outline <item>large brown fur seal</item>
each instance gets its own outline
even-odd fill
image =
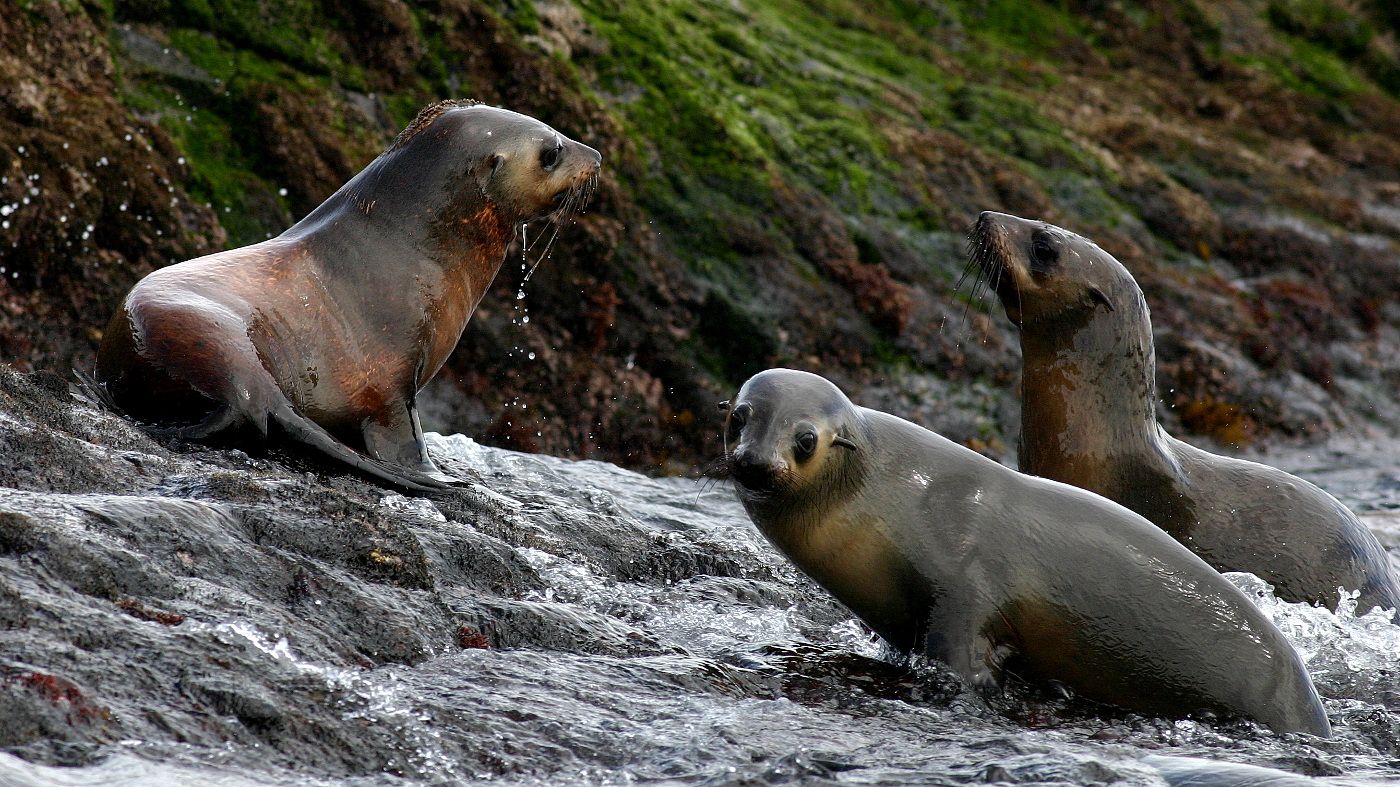
[[[415,394],[442,366],[504,260],[507,245],[521,223],[578,208],[595,185],[601,155],[528,116],[467,101],[447,101],[425,108],[385,152],[295,226],[272,240],[188,261],[153,272],[135,285],[105,329],[91,387],[107,403],[157,431],[197,440],[231,430],[267,433],[270,422],[294,438],[393,484],[424,491],[455,480],[437,470],[424,447]]]
[[[1372,533],[1340,502],[1314,485],[1272,467],[1208,453],[1167,435],[1156,420],[1155,360],[1149,313],[1143,294],[1125,267],[1088,239],[1049,224],[991,212],[981,214],[972,236],[970,257],[997,292],[1009,317],[1020,329],[1023,358],[1020,470],[1103,494],[1149,519],[1220,571],[1249,571],[1273,585],[1280,599],[1337,605],[1338,587],[1360,592],[1358,609],[1395,608],[1400,601],[1400,587],[1384,550]]]
[[[977,685],[997,684],[1008,670],[1033,680],[1060,681],[1086,698],[1153,715],[1182,716],[1202,709],[1255,719],[1277,731],[1330,735],[1329,723],[1301,660],[1280,632],[1235,586],[1152,524],[1118,504],[1075,487],[1015,472],[908,421],[852,404],[833,383],[805,372],[774,368],[750,378],[731,402],[726,428],[730,469],[740,499],[758,528],[812,578],[835,595],[890,644],[904,651],[923,650]]]

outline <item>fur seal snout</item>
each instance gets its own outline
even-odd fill
[[[1126,267],[1090,240],[1048,223],[988,211],[980,215],[969,244],[971,260],[998,295],[1010,320],[1019,327],[1023,359],[1019,466],[1023,472],[1068,483],[1105,496],[1146,517],[1219,570],[1252,572],[1273,585],[1280,599],[1336,606],[1339,588],[1360,592],[1358,610],[1400,605],[1400,585],[1381,544],[1342,503],[1313,484],[1269,466],[1208,453],[1168,435],[1156,420],[1155,356],[1149,310],[1142,292]]]
[[[1276,627],[1233,585],[1155,526],[1120,505],[1075,487],[1017,473],[903,419],[855,405],[829,380],[805,372],[774,368],[750,378],[732,401],[725,429],[731,464],[759,468],[735,475],[736,493],[761,533],[896,649],[926,652],[977,685],[997,685],[1009,670],[1035,681],[1059,681],[1086,698],[1153,715],[1184,716],[1203,709],[1257,720],[1275,730],[1330,735],[1330,726],[1301,660]]]
[[[466,101],[446,101],[425,108],[381,155],[295,226],[272,240],[188,261],[153,272],[133,287],[106,328],[89,389],[100,399],[159,433],[199,440],[226,433],[267,434],[270,427],[390,483],[413,490],[432,490],[457,480],[440,472],[426,453],[415,395],[442,366],[503,262],[507,245],[521,223],[551,215],[558,221],[588,199],[601,165],[601,154],[531,117]]]

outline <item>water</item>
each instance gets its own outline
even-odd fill
[[[1188,761],[1147,757],[1198,758],[1273,767],[1326,778],[1330,784],[1385,784],[1400,781],[1400,629],[1379,611],[1358,617],[1344,603],[1339,613],[1278,601],[1251,575],[1232,575],[1291,639],[1309,665],[1336,731],[1333,741],[1277,735],[1250,723],[1221,724],[1098,716],[1063,699],[1036,695],[980,697],[936,665],[898,659],[773,551],[752,527],[727,486],[682,479],[653,479],[598,462],[574,462],[483,447],[464,437],[429,436],[435,455],[448,471],[479,473],[504,517],[513,555],[541,579],[519,597],[490,601],[438,584],[447,605],[489,605],[494,647],[449,648],[415,664],[353,669],[299,651],[295,639],[236,618],[218,622],[188,620],[172,630],[201,648],[236,648],[266,672],[333,705],[343,723],[374,731],[385,774],[333,779],[314,762],[258,761],[244,741],[213,747],[157,741],[117,741],[98,765],[52,769],[0,754],[0,785],[444,784],[485,780],[508,785],[739,784],[781,783],[888,785],[1006,782],[1022,784],[1162,784],[1161,771]],[[1380,449],[1359,460],[1355,453],[1285,456],[1280,462],[1324,482],[1336,481],[1345,501],[1378,515],[1400,506],[1393,463]],[[380,507],[447,541],[476,539],[480,523],[450,519],[435,502],[385,493]]]

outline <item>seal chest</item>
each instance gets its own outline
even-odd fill
[[[975,685],[998,685],[1009,666],[1032,680],[1058,681],[1090,699],[1153,715],[1182,716],[1204,709],[1254,719],[1276,730],[1330,735],[1329,723],[1301,661],[1276,627],[1231,583],[1148,521],[1112,501],[1067,485],[1017,473],[903,419],[854,405],[829,380],[804,372],[775,368],[747,380],[728,409],[726,429],[736,493],[758,528],[786,555],[895,647],[937,657]]]
[[[521,223],[548,217],[560,223],[593,192],[601,162],[599,153],[528,116],[467,101],[446,101],[426,107],[383,154],[296,225],[269,241],[184,262],[153,273],[134,286],[109,324],[99,350],[94,379],[85,381],[96,396],[159,434],[202,440],[227,432],[267,432],[271,424],[290,437],[394,485],[426,492],[457,481],[437,470],[425,448],[415,394],[442,366],[503,262],[507,244]]]
[[[1271,467],[1209,453],[1168,436],[1156,420],[1155,358],[1148,306],[1138,285],[1123,265],[1091,241],[1054,225],[988,212],[980,216],[969,243],[971,261],[992,285],[1011,320],[1019,327],[1023,357],[1020,467],[1024,472],[1068,483],[1101,494],[1146,517],[1221,571],[1248,571],[1272,584],[1281,599],[1333,606],[1339,587],[1360,592],[1359,610],[1400,606],[1400,584],[1378,539],[1343,505],[1315,485]]]

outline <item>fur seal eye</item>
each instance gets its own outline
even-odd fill
[[[1037,238],[1032,241],[1031,255],[1037,269],[1044,270],[1055,264],[1058,259],[1058,250],[1043,238]]]
[[[817,435],[813,432],[808,431],[800,434],[796,437],[796,445],[800,458],[808,458],[814,454],[817,444]]]
[[[556,146],[545,150],[541,152],[540,161],[541,167],[546,171],[551,171],[557,167],[562,157],[563,148],[562,144],[556,144]]]

